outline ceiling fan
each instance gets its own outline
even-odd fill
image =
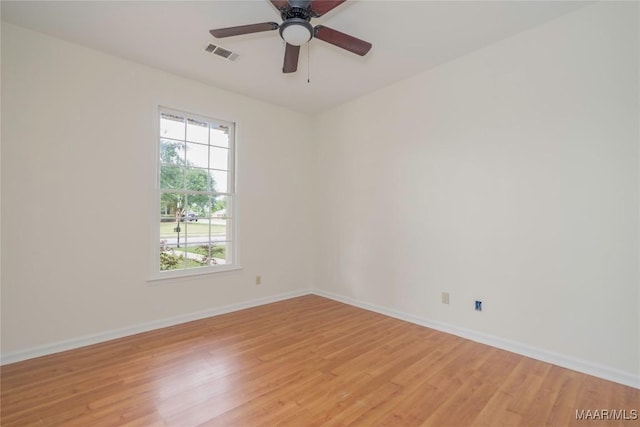
[[[314,38],[319,39],[361,56],[365,55],[372,48],[372,44],[323,25],[312,26],[309,21],[313,18],[320,17],[347,0],[269,0],[280,12],[283,21],[281,25],[275,22],[267,22],[209,30],[215,38],[221,38],[274,30],[279,29],[279,34],[286,44],[283,68],[283,73],[291,73],[297,70],[300,47]]]

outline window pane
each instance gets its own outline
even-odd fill
[[[215,218],[213,218],[209,221],[211,221],[211,229],[210,227],[211,239],[213,241],[222,241],[231,239],[230,230],[231,220]]]
[[[186,255],[190,258],[189,267],[190,268],[201,266],[209,266],[221,264],[226,264],[226,242],[216,243],[214,242],[210,244],[196,244],[187,247],[188,255]]]
[[[228,202],[228,196],[216,196],[212,198],[211,207],[211,219],[222,218],[230,216]]]
[[[206,169],[193,168],[189,168],[186,170],[186,174],[185,181],[186,181],[185,188],[191,191],[204,191],[202,192],[210,191],[210,184],[207,173]]]
[[[208,244],[203,244],[193,243],[189,244],[185,247],[186,269],[199,268],[204,267],[208,265],[209,260],[208,249],[207,251]]]
[[[217,265],[223,264],[222,265],[226,264],[226,246],[223,244],[211,244],[211,254],[212,262]]]
[[[160,188],[165,189],[184,189],[184,169],[180,167],[174,166],[170,166],[162,165],[160,172]]]
[[[207,220],[199,219],[194,219],[186,217],[182,219],[183,223],[182,227],[185,235],[185,242],[189,244],[199,244],[208,243],[209,237],[209,225]]]
[[[160,138],[168,138],[184,140],[185,136],[185,121],[184,117],[168,113],[161,113],[160,124]]]
[[[160,242],[160,270],[162,271],[180,269],[184,268],[185,259],[184,257],[184,253],[182,248],[178,248],[176,244],[170,244],[166,241],[162,240]]]
[[[201,264],[194,260],[194,256],[191,252],[190,248],[181,242],[180,246],[174,248],[174,253],[179,259],[179,265],[175,268],[171,268],[171,270],[183,269],[188,268],[199,267],[203,266]]]
[[[184,222],[185,238],[184,242],[186,262],[186,268],[198,268],[206,265],[207,258],[203,258],[201,247],[202,245],[207,246],[209,242],[209,224],[205,221],[190,217],[187,215],[183,220]]]
[[[181,165],[185,165],[185,149],[184,144],[185,143],[171,140],[163,139],[160,142],[160,162],[164,164]]]
[[[182,224],[182,228],[184,228],[184,245],[200,245],[204,244],[209,243],[209,224],[205,221],[198,221],[198,222],[185,219]]]
[[[182,219],[190,224],[198,223],[201,224],[204,220],[208,225],[207,219],[210,208],[210,198],[208,195],[190,194],[187,198],[187,203],[185,204],[185,208],[182,213]]]
[[[181,211],[185,204],[185,195],[178,193],[167,192],[161,193],[160,202],[161,223],[173,221],[175,222],[179,218]]]
[[[211,177],[213,190],[216,192],[226,193],[229,192],[228,183],[228,172],[212,170],[209,172]]]
[[[177,239],[176,241],[177,234],[174,230],[178,225],[176,223],[175,218],[166,218],[163,222],[163,219],[160,220],[160,242],[164,241],[166,244],[174,246],[177,244]]]
[[[195,119],[187,119],[186,136],[187,141],[193,142],[197,142],[205,144],[208,144],[208,123],[194,120]]]
[[[210,150],[210,168],[217,169],[228,170],[228,160],[229,150],[225,148],[211,147]]]
[[[213,145],[223,147],[229,147],[229,132],[228,127],[219,125],[212,124],[210,132],[210,144]]]
[[[217,241],[212,243],[212,247],[211,251],[212,253],[212,257],[217,265],[231,264],[234,261],[231,259],[232,249],[232,242],[228,241]]]
[[[199,144],[191,143],[186,143],[186,162],[187,166],[193,166],[203,168],[209,168],[209,149],[208,145]]]
[[[182,226],[176,222],[175,216],[167,216],[165,217],[161,217],[161,221],[159,225],[160,235],[160,240],[165,242],[166,244],[174,246],[177,245],[177,234],[176,227],[180,226],[182,232]]]

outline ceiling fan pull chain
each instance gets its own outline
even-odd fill
[[[307,72],[308,76],[307,83],[310,84],[310,44],[307,44],[307,55],[308,63]]]

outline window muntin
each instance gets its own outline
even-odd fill
[[[228,269],[237,265],[234,175],[235,124],[220,120],[207,118],[161,108],[159,115],[159,205],[160,211],[158,264],[156,270],[164,274],[177,275]]]

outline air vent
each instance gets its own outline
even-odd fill
[[[220,57],[227,60],[234,61],[239,55],[231,51],[219,46],[214,45],[209,43],[205,47],[204,51],[211,53]]]

